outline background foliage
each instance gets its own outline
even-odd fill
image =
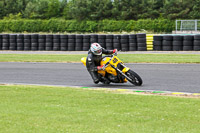
[[[134,30],[136,31],[144,29],[153,31],[158,32],[170,32],[174,26],[174,19],[200,19],[200,0],[133,0],[0,0],[0,19],[3,19],[4,21],[1,20],[1,26],[3,25],[6,27],[0,27],[0,31],[15,31],[15,32],[24,30],[25,31],[35,31],[33,32],[42,31],[69,31],[71,32],[77,30],[86,32],[97,31],[130,31]],[[22,27],[19,25],[22,24]]]

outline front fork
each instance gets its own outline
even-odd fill
[[[128,77],[125,73],[129,70],[131,69],[129,68],[127,68],[124,64],[120,64],[124,67],[122,71],[118,68],[111,64],[110,64],[112,68],[113,68],[125,77],[126,79],[131,80],[132,80],[132,79]]]

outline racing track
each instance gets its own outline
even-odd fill
[[[13,84],[17,83],[21,84],[33,84],[50,85],[73,86],[96,87],[111,88],[115,88],[143,90],[169,91],[178,92],[200,93],[200,81],[199,83],[200,75],[200,64],[125,64],[129,67],[136,72],[142,77],[144,84],[140,87],[134,86],[130,83],[122,84],[114,84],[106,85],[100,84],[96,85],[92,82],[91,78],[86,69],[81,63],[15,63],[10,62],[6,63],[0,62],[0,83],[4,84],[6,83]]]

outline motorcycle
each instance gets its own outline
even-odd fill
[[[102,59],[100,63],[100,65],[104,65],[103,68],[103,70],[98,70],[98,75],[99,73],[102,77],[106,77],[110,82],[117,83],[126,83],[128,81],[134,85],[137,86],[141,86],[143,82],[141,77],[135,72],[129,68],[125,66],[123,62],[118,58],[116,53],[115,53],[111,55],[106,55],[102,57]],[[81,58],[81,62],[86,66],[86,57],[82,57],[84,58]]]

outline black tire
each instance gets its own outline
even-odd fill
[[[137,47],[137,43],[129,43],[129,47]]]
[[[166,36],[163,36],[163,40],[172,41],[173,40],[173,36],[168,35],[164,35]]]
[[[23,43],[25,41],[22,39],[17,39],[16,42],[19,43]]]
[[[146,43],[146,38],[137,38],[137,42],[140,43]]]
[[[60,35],[60,39],[68,39],[68,35]]]
[[[194,46],[193,50],[194,49],[196,51],[200,51],[200,46]]]
[[[89,49],[89,47],[83,47],[83,51],[88,51]]]
[[[68,51],[75,51],[75,47],[68,47]]]
[[[31,43],[38,43],[38,39],[31,39]]]
[[[106,35],[98,35],[98,39],[105,39],[106,37]]]
[[[183,36],[173,36],[173,41],[182,41],[183,40]]]
[[[145,47],[137,47],[137,50],[140,51],[147,51],[147,48]]]
[[[23,51],[24,49],[24,47],[17,47],[18,52],[19,51]]]
[[[60,39],[53,39],[53,43],[60,43]]]
[[[53,47],[45,47],[45,50],[48,51],[52,51],[53,49]]]
[[[42,40],[46,39],[46,35],[40,35],[39,34],[38,39],[44,39]]]
[[[153,41],[153,45],[156,46],[162,46],[162,41]]]
[[[84,49],[81,47],[75,47],[75,51],[82,51]]]
[[[2,47],[9,47],[9,43],[2,43]]]
[[[129,35],[121,35],[121,39],[129,39]]]
[[[22,43],[17,43],[17,47],[24,47],[24,44]]]
[[[9,47],[9,50],[17,50],[17,47]]]
[[[53,39],[58,39],[59,40],[60,39],[60,35],[56,34],[58,35],[53,35]]]
[[[9,42],[12,43],[16,43],[16,39],[9,39]]]
[[[83,35],[83,39],[90,39],[90,35]]]
[[[59,51],[60,49],[60,47],[53,47],[53,51]]]
[[[106,49],[109,47],[113,47],[113,43],[106,43]]]
[[[183,50],[183,46],[177,45],[173,45],[173,51],[182,51]]]
[[[53,43],[53,47],[60,47],[60,43]]]
[[[39,52],[40,51],[44,51],[45,49],[45,47],[38,47]]]
[[[76,39],[75,42],[78,43],[83,43],[83,40],[81,39]]]
[[[83,47],[88,47],[89,48],[90,47],[90,43],[89,42],[87,43],[83,43]]]
[[[165,51],[172,51],[172,46],[162,46],[162,50]]]
[[[129,46],[129,51],[137,51],[137,47],[133,47]]]
[[[75,39],[68,39],[68,43],[75,43]]]
[[[146,43],[137,43],[137,46],[140,47],[146,47]]]
[[[24,39],[31,39],[31,35],[29,35],[25,34],[24,37]]]
[[[127,39],[121,39],[120,42],[124,44],[125,43],[129,43],[129,40]]]
[[[106,39],[113,39],[113,35],[106,35]]]
[[[193,46],[193,41],[185,40],[183,42],[183,46]]]
[[[45,43],[45,46],[48,47],[53,47],[53,43]]]
[[[60,41],[60,43],[67,43],[69,41],[67,39],[61,38]]]
[[[17,39],[22,39],[23,41],[24,37],[24,34],[17,34]]]
[[[26,48],[31,47],[31,43],[24,43],[24,47],[28,47]]]
[[[38,47],[45,47],[46,46],[45,43],[38,43]]]
[[[163,40],[163,36],[153,36],[153,40],[156,41],[162,41]]]
[[[146,38],[146,34],[144,33],[140,33],[136,34],[137,38]]]
[[[106,39],[105,42],[108,43],[112,43],[114,41],[111,39]]]
[[[183,51],[192,51],[193,50],[193,46],[183,46]]]
[[[32,34],[31,37],[31,39],[38,39],[38,36],[40,35],[36,34]]]
[[[163,40],[162,45],[165,46],[172,46],[172,41],[167,40]]]
[[[129,39],[136,39],[137,37],[137,35],[135,34],[130,34],[129,37]]]
[[[162,46],[157,46],[156,44],[154,47],[153,45],[153,50],[158,51],[162,51]]]
[[[183,46],[183,41],[173,41],[172,45],[173,43],[173,46]]]
[[[129,70],[125,73],[126,75],[127,76],[131,79],[127,79],[127,80],[136,86],[141,86],[143,82],[141,77],[135,72],[131,70]]]
[[[194,36],[190,35],[185,35],[184,37],[183,35],[183,40],[192,41],[194,38]]]
[[[67,47],[61,47],[60,50],[63,51],[67,51]]]
[[[98,41],[98,43],[105,43],[106,42],[105,39],[103,39],[99,38]]]
[[[200,40],[194,40],[194,46],[200,46]]]
[[[135,39],[129,39],[129,43],[137,43],[137,40]]]
[[[9,47],[16,47],[17,45],[17,43],[10,43]]]
[[[31,39],[24,39],[24,43],[31,43]]]
[[[200,35],[194,35],[194,40],[200,40]]]
[[[90,43],[90,39],[83,39],[83,43]]]

